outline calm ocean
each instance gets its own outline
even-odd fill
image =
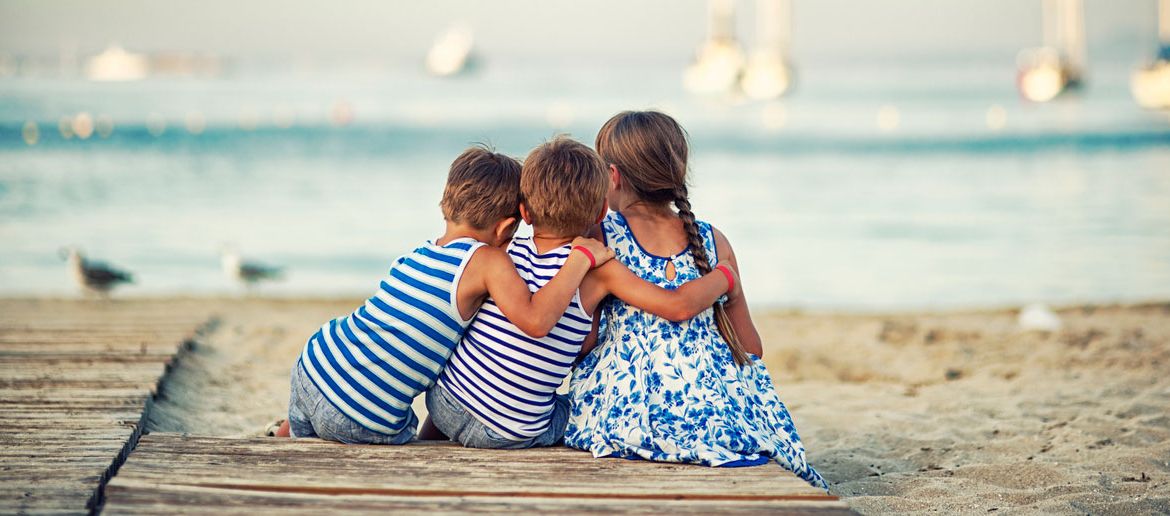
[[[997,306],[1030,302],[1102,302],[1170,298],[1170,116],[1139,110],[1128,94],[1129,63],[1095,65],[1085,92],[1044,106],[1022,103],[1014,89],[1014,62],[994,63],[899,63],[800,69],[797,89],[779,103],[693,98],[681,90],[680,65],[584,69],[553,65],[521,69],[484,68],[478,75],[451,81],[428,78],[418,71],[315,70],[275,74],[230,74],[224,78],[105,83],[63,79],[0,78],[0,295],[59,295],[75,292],[57,249],[68,244],[134,273],[137,281],[118,295],[220,294],[239,290],[219,269],[219,248],[232,243],[246,256],[287,268],[287,279],[261,289],[271,295],[363,295],[371,292],[393,257],[440,233],[439,196],[448,163],[468,144],[481,141],[518,156],[553,134],[563,131],[591,144],[599,124],[618,110],[657,107],[674,114],[691,133],[694,210],[728,234],[740,259],[747,294],[754,306],[865,309]],[[84,111],[114,125],[109,135],[64,139],[58,130],[59,118]],[[35,121],[39,134],[35,145],[25,144],[21,126]],[[351,125],[332,125],[331,114],[348,109],[354,114]]]

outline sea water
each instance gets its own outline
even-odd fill
[[[364,295],[372,292],[393,258],[443,231],[438,199],[449,162],[470,143],[485,142],[519,157],[554,134],[567,133],[590,144],[603,121],[620,110],[654,107],[675,115],[690,133],[693,210],[725,233],[733,245],[752,306],[863,309],[1000,306],[1039,301],[1054,303],[1131,301],[1170,298],[1170,116],[1139,109],[1128,96],[1128,62],[1095,65],[1086,90],[1046,105],[1025,104],[1015,92],[1013,63],[927,62],[800,67],[795,91],[778,102],[756,102],[730,96],[696,98],[681,89],[681,63],[621,67],[487,66],[467,78],[433,79],[412,68],[236,73],[209,79],[154,79],[125,83],[98,83],[66,78],[0,77],[0,295],[63,295],[76,290],[57,251],[67,245],[133,273],[136,281],[117,295],[225,294],[241,289],[220,270],[219,251],[227,245],[256,260],[285,268],[285,279],[260,288],[269,295]],[[108,134],[64,139],[58,125],[81,112],[113,125]],[[27,121],[37,125],[37,141],[29,145],[22,130]]]

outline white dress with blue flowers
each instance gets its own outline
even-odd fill
[[[571,414],[564,440],[568,446],[592,452],[595,457],[610,456],[720,466],[758,465],[774,460],[814,486],[827,489],[827,484],[806,460],[805,452],[788,411],[779,398],[764,364],[754,355],[752,365],[736,366],[725,341],[720,335],[711,308],[686,323],[672,323],[610,297],[602,304],[602,322],[597,345],[575,370],[570,383]],[[607,245],[614,250],[618,259],[641,278],[669,289],[701,276],[688,249],[670,258],[649,254],[639,245],[621,213],[610,213],[602,223]],[[717,263],[714,234],[708,223],[698,223],[711,264]],[[677,274],[671,281],[665,277],[666,262],[673,262]]]

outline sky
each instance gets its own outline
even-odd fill
[[[441,30],[456,20],[465,20],[475,31],[479,50],[496,61],[632,61],[689,60],[704,35],[706,3],[700,0],[597,0],[586,2],[559,0],[473,0],[308,2],[281,0],[206,0],[198,2],[166,0],[0,0],[0,51],[12,55],[54,56],[64,47],[86,56],[116,42],[131,50],[147,52],[197,52],[244,59],[372,59],[393,61],[417,61]],[[800,60],[871,60],[984,56],[995,60],[1040,43],[1040,0],[794,0],[793,55]],[[1136,63],[1155,51],[1155,0],[1086,0],[1090,54],[1131,56]],[[753,0],[737,1],[741,39],[751,41]]]

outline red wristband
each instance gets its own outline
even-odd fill
[[[596,261],[594,255],[588,249],[583,246],[577,245],[579,246],[575,246],[570,250],[579,250],[589,259],[590,263],[590,269],[596,267]]]
[[[727,266],[723,264],[719,264],[714,268],[724,274],[729,284],[727,291],[729,293],[734,290],[735,282],[734,277],[730,270]]]

